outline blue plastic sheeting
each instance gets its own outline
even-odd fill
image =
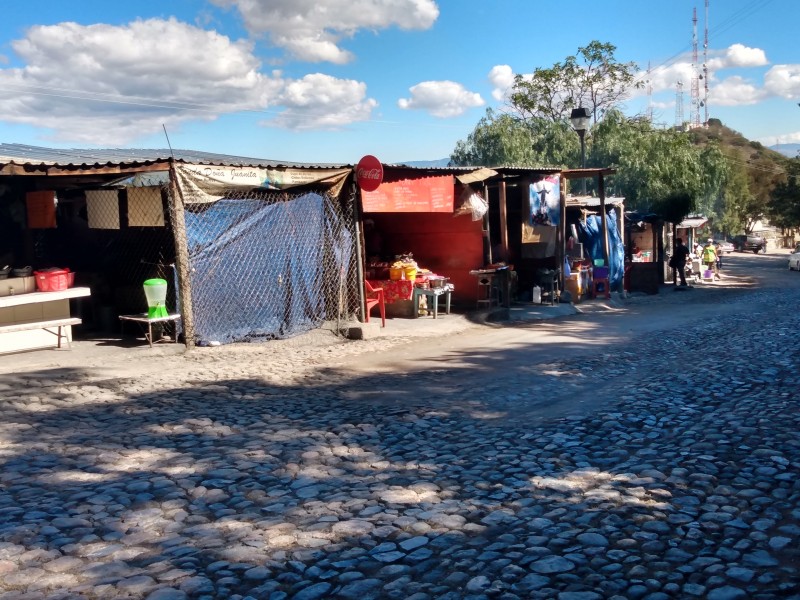
[[[217,341],[223,343],[264,340],[289,337],[318,327],[328,318],[324,289],[338,289],[340,275],[346,271],[351,255],[351,236],[342,226],[336,212],[326,205],[331,200],[319,195],[310,193],[292,200],[269,204],[261,200],[224,199],[198,212],[186,212],[186,229],[192,277],[191,281],[196,335],[199,342]]]
[[[614,210],[609,210],[606,219],[608,232],[609,250],[609,284],[612,290],[621,284],[624,274],[624,245],[618,232],[616,214]],[[583,244],[586,255],[593,261],[597,259],[604,259],[601,215],[589,215],[585,222],[580,222],[578,226],[579,239]]]

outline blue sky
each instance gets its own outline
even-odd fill
[[[691,119],[692,10],[697,9],[698,63],[703,63],[704,0],[614,0],[561,3],[532,0],[138,0],[132,2],[29,0],[5,3],[0,28],[0,142],[60,147],[166,148],[165,127],[173,147],[298,162],[354,163],[367,153],[387,162],[440,159],[449,156],[457,141],[465,139],[488,108],[504,109],[504,96],[514,75],[553,65],[593,40],[615,44],[617,60],[635,62],[650,85],[624,103],[628,114],[644,113],[650,103],[656,122],[672,126],[676,116],[676,81],[683,81],[683,118]],[[708,115],[764,144],[800,142],[800,54],[797,35],[800,7],[798,0],[709,0]]]

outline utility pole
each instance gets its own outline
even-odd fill
[[[691,94],[691,110],[690,119],[691,127],[696,128],[700,127],[700,118],[699,82],[700,76],[698,70],[698,48],[697,25],[697,20],[696,7],[693,10],[693,25],[692,46],[693,50],[692,57],[692,76],[690,92]]]
[[[707,128],[709,119],[708,112],[708,51],[709,47],[708,32],[708,18],[709,0],[705,0],[705,12],[704,35],[704,52],[703,69],[704,91],[704,96],[702,104],[704,109],[704,118],[703,125]]]

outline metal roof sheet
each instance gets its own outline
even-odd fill
[[[95,165],[167,162],[171,157],[180,162],[218,165],[304,168],[344,168],[352,165],[324,163],[295,163],[279,160],[237,156],[224,154],[178,149],[172,151],[165,149],[59,149],[18,144],[0,143],[0,164],[6,163],[74,167]]]

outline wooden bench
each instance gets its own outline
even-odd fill
[[[58,337],[58,348],[61,348],[62,339],[67,341],[69,347],[69,338],[61,329],[67,326],[82,324],[81,318],[70,317],[72,318],[66,318],[43,321],[38,321],[5,325],[0,325],[0,334],[22,331],[42,329]],[[57,332],[52,329],[57,327]]]

